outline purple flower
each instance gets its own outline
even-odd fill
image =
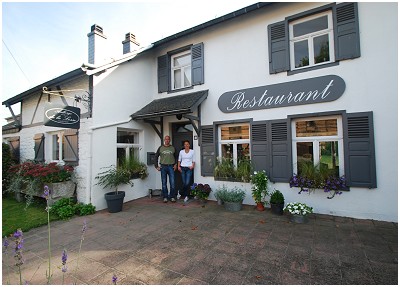
[[[66,262],[67,264],[67,258],[68,258],[66,250],[64,249],[62,253],[62,266],[63,264],[62,268],[62,272],[65,272],[63,273],[67,272],[67,267]]]
[[[82,237],[84,235],[87,229],[87,225],[86,220],[85,218],[82,229]]]
[[[118,279],[116,275],[114,274],[112,278],[112,282],[115,286],[116,285],[117,279]]]
[[[47,200],[49,199],[51,192],[51,191],[47,185],[44,186],[44,191],[42,197],[46,199]]]
[[[7,238],[5,235],[3,245],[7,250],[7,248],[9,245],[9,243]]]
[[[18,267],[22,265],[24,263],[22,255],[23,241],[23,234],[21,229],[18,229],[13,235],[15,242],[15,253],[14,257],[16,260],[16,264],[14,264]]]

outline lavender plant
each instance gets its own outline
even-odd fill
[[[50,210],[49,201],[51,193],[51,191],[47,185],[44,186],[44,191],[42,197],[46,199],[46,208],[48,224],[48,246],[49,262],[48,271],[46,270],[47,285],[48,284],[50,284],[52,275],[51,272],[51,241],[50,222]]]
[[[62,263],[62,267],[61,269],[63,274],[62,279],[62,285],[64,285],[64,278],[65,274],[67,271],[67,258],[68,258],[66,250],[64,249],[62,253],[62,257],[61,259]]]
[[[87,229],[86,219],[85,218],[83,225],[81,234],[81,238],[79,250],[78,255],[77,262],[75,270],[75,274],[76,274],[78,269],[80,256],[82,244],[84,239],[84,236]],[[75,279],[74,284],[76,285],[77,278],[75,275]]]
[[[115,285],[117,284],[117,280],[118,280],[117,276],[114,274],[112,278],[112,284]]]
[[[22,276],[21,267],[24,263],[22,252],[23,244],[23,233],[21,229],[18,229],[13,235],[15,243],[15,253],[14,257],[16,261],[15,266],[19,267],[18,268],[19,277],[20,281],[20,285],[22,285]]]
[[[7,273],[7,283],[9,286],[10,282],[9,274],[10,272],[10,268],[8,264],[9,259],[8,258],[8,250],[9,242],[6,236],[4,238],[4,242],[3,242],[5,257],[6,257],[7,267],[8,272]]]

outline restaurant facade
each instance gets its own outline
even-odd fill
[[[132,33],[127,33],[123,43],[123,57],[112,61],[104,60],[100,47],[108,38],[99,25],[93,25],[89,34],[89,62],[76,70],[3,102],[7,107],[21,101],[21,124],[19,130],[3,134],[3,141],[19,138],[21,160],[37,158],[38,141],[44,140],[42,159],[47,162],[73,163],[76,167],[78,200],[85,203],[93,203],[98,210],[106,208],[104,193],[109,192],[96,185],[95,177],[105,167],[115,164],[119,158],[133,154],[148,165],[149,176],[145,179],[134,179],[134,187],[124,186],[126,193],[125,201],[147,196],[150,190],[161,188],[160,174],[154,167],[154,154],[166,134],[171,136],[173,146],[181,150],[184,140],[189,140],[196,156],[193,182],[209,184],[214,191],[220,187],[238,187],[246,190],[245,204],[254,205],[250,183],[216,175],[216,168],[226,158],[237,168],[242,159],[248,159],[255,171],[264,170],[270,179],[269,190],[279,189],[284,195],[286,202],[305,202],[317,213],[397,222],[398,199],[397,68],[397,32],[387,32],[397,30],[397,3],[265,3],[252,5],[159,40],[146,47],[140,47]],[[332,199],[321,189],[299,194],[299,188],[288,185],[292,175],[300,173],[300,161],[325,166],[346,179],[346,188]],[[50,103],[63,103],[80,108],[80,126],[70,129],[45,126],[40,112]],[[53,151],[57,138],[69,144],[58,145],[67,152],[56,158]],[[43,86],[64,96],[60,97],[40,91]],[[80,95],[75,87],[84,91]],[[77,93],[81,97],[81,101],[76,100]],[[210,200],[216,199],[211,192]],[[67,155],[75,156],[72,161]]]

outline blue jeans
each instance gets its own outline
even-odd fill
[[[189,191],[193,170],[192,170],[188,167],[181,167],[182,174],[181,172],[183,187],[183,192],[182,196],[185,197],[189,195]]]
[[[175,198],[175,180],[174,176],[175,176],[174,172],[173,165],[162,165],[161,163],[161,174],[162,188],[163,198],[169,198],[167,199]],[[169,178],[170,188],[170,193],[168,196],[167,181],[167,174]]]

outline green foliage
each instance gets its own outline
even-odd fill
[[[109,169],[102,172],[101,172],[94,178],[98,180],[97,186],[98,184],[104,188],[113,188],[118,194],[118,186],[122,184],[130,184],[131,188],[134,184],[131,180],[131,172],[122,166],[115,167],[117,166],[113,165],[110,165],[112,166],[106,168],[108,168]]]
[[[221,187],[223,188],[218,188],[215,193],[218,198],[224,202],[241,202],[244,200],[246,193],[245,195],[245,191],[237,187],[234,187],[234,188],[230,190],[225,186]]]
[[[11,182],[11,175],[8,170],[12,165],[16,164],[16,160],[12,155],[11,150],[9,145],[5,143],[2,143],[2,188],[3,194],[6,192]]]
[[[51,206],[50,211],[50,213],[57,216],[61,219],[65,220],[70,218],[74,216],[75,214],[83,216],[84,215],[94,214],[95,212],[95,206],[93,206],[90,202],[89,204],[77,203],[72,199],[68,198],[62,198]]]
[[[248,182],[250,181],[251,175],[253,168],[250,158],[244,157],[240,159],[239,158],[238,163],[236,169],[231,158],[225,158],[217,159],[214,170],[214,177],[234,179],[235,181]]]
[[[255,172],[254,173],[251,177],[252,189],[252,195],[256,203],[262,203],[264,199],[264,198],[268,193],[268,178],[264,170],[263,171],[259,171]]]
[[[122,161],[118,163],[118,167],[120,167],[129,171],[130,171],[131,175],[132,176],[138,174],[141,179],[145,179],[148,175],[147,166],[145,163],[141,162],[133,155],[132,155],[127,158],[125,156]]]
[[[274,190],[271,195],[270,203],[273,204],[284,204],[284,197],[282,193],[278,190],[274,189]]]

